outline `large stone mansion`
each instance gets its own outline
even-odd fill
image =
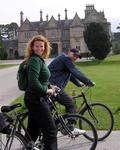
[[[69,19],[67,13],[67,9],[65,9],[65,18],[66,19],[62,20],[59,13],[58,15],[58,19],[56,20],[53,15],[50,19],[48,19],[48,15],[46,15],[46,20],[43,20],[42,11],[40,11],[40,19],[39,21],[31,22],[27,17],[24,21],[23,18],[23,13],[21,10],[20,15],[20,26],[18,29],[18,52],[20,57],[24,56],[24,53],[26,45],[29,39],[35,35],[40,34],[44,35],[45,36],[49,39],[50,42],[52,47],[52,51],[51,56],[56,56],[62,52],[66,52],[69,48],[73,48],[74,47],[78,48],[83,55],[86,55],[89,51],[86,44],[84,40],[83,33],[85,26],[92,22],[98,22],[103,24],[106,30],[110,33],[111,33],[111,27],[109,21],[108,23],[106,17],[105,19],[104,11],[102,11],[98,12],[94,7],[94,5],[86,5],[85,12],[85,18],[83,19],[80,18],[77,13],[75,14],[73,19]]]

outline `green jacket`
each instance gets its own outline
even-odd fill
[[[46,92],[48,88],[50,75],[50,72],[43,59],[38,56],[39,55],[33,54],[30,58],[28,62],[28,86],[26,91],[29,92],[35,93],[39,95],[44,95]]]

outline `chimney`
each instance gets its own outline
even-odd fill
[[[60,22],[60,14],[58,14],[58,19]]]
[[[65,7],[65,20],[67,20],[68,19],[67,14],[67,9]]]
[[[46,16],[46,21],[48,21],[48,13]]]
[[[41,9],[40,12],[40,22],[42,22],[43,21],[42,14],[43,13]]]
[[[20,27],[23,23],[23,12],[21,10],[20,15]]]

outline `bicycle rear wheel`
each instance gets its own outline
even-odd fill
[[[10,147],[10,142],[6,148],[6,144],[10,136],[11,135],[5,134],[0,133],[0,150],[27,150],[27,141],[26,140],[20,133],[16,132],[11,145]]]
[[[114,123],[114,119],[111,111],[106,105],[99,103],[94,103],[90,105],[90,109],[89,110],[86,106],[80,113],[82,115],[92,122],[92,123],[95,127],[97,131],[98,137],[98,141],[101,141],[109,136],[112,131]],[[85,137],[89,139],[92,140],[92,136],[91,138],[89,135]],[[94,115],[96,119],[95,119],[90,115],[91,113],[91,111],[93,115],[94,113]],[[83,128],[83,126],[81,123],[80,127]]]
[[[65,114],[67,115],[63,115],[63,121],[65,124],[66,127],[68,125],[68,121],[71,120],[75,120],[74,128],[79,128],[79,122],[82,122],[84,125],[84,130],[86,130],[86,133],[83,133],[89,135],[93,137],[93,141],[88,140],[85,136],[81,134],[75,135],[75,137],[71,137],[67,132],[66,130],[62,125],[61,121],[59,119],[56,121],[56,125],[58,129],[57,140],[58,138],[58,149],[61,150],[74,150],[72,149],[76,150],[80,149],[81,150],[94,150],[96,148],[97,144],[97,134],[96,130],[90,121],[83,117],[83,116],[75,114]]]

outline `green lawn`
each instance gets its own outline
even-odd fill
[[[18,65],[19,64],[0,64],[0,69],[11,67]]]
[[[110,107],[113,113],[120,107],[120,55],[116,55],[108,57],[107,58],[107,59],[103,61],[95,61],[80,62],[76,62],[76,67],[78,68],[91,79],[96,83],[96,86],[92,88],[92,93],[91,97],[92,101],[99,102],[103,103]],[[120,129],[120,113],[116,113],[118,114],[114,114],[115,122],[114,129]],[[79,88],[78,88],[71,83],[70,82],[66,88],[66,91],[70,94],[71,94],[73,89],[74,89],[78,92],[79,92]],[[16,100],[23,101],[23,96],[19,98]]]
[[[113,113],[119,108],[120,108],[120,55],[109,56],[106,60],[105,60],[101,62],[101,61],[82,62],[77,62],[76,64],[79,69],[97,84],[96,85],[93,89],[92,87],[92,95],[91,95],[93,100],[99,102],[103,103],[110,107]],[[114,129],[120,129],[120,113],[116,113],[118,114],[114,114],[115,122]],[[66,89],[67,92],[71,93],[72,89],[74,89],[77,91],[79,91],[79,89],[72,84],[70,82]]]

